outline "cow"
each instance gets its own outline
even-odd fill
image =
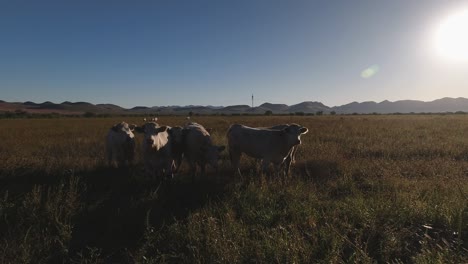
[[[301,143],[300,135],[308,133],[308,129],[297,124],[292,124],[287,126],[280,130],[261,128],[254,128],[238,124],[230,125],[227,135],[230,159],[233,166],[240,174],[239,164],[242,153],[254,158],[262,160],[262,173],[265,173],[270,163],[273,163],[278,171],[280,166],[287,160],[288,156],[291,157],[293,148]]]
[[[171,127],[168,129],[169,133],[169,137],[172,145],[172,155],[174,162],[175,168],[173,173],[177,173],[179,169],[182,162],[183,156],[185,151],[184,132],[183,128],[179,126],[175,126],[177,127]]]
[[[135,128],[136,132],[145,134],[142,144],[143,156],[146,172],[150,175],[159,178],[165,177],[171,179],[173,178],[174,165],[172,149],[172,141],[170,137],[170,127],[166,126],[160,126],[155,122],[147,122],[143,125]]]
[[[201,174],[205,174],[205,167],[207,163],[212,167],[217,170],[218,168],[218,162],[220,154],[225,148],[225,146],[219,146],[213,145],[209,132],[201,125],[193,122],[189,122],[183,127],[184,143],[185,149],[184,154],[189,164],[192,176],[192,180],[194,179],[197,169],[197,165],[200,166]]]
[[[112,166],[115,161],[117,163],[117,167],[121,167],[127,165],[131,165],[133,161],[134,157],[135,147],[135,140],[133,132],[136,125],[130,125],[125,122],[120,123],[116,124],[109,129],[106,139],[106,149],[108,165]]]
[[[289,173],[291,165],[295,163],[295,156],[299,145],[294,145],[285,160],[283,164],[285,167],[285,174],[288,175],[289,175]],[[276,125],[268,128],[268,129],[277,130],[282,130],[290,125],[288,124],[279,124],[281,125]]]

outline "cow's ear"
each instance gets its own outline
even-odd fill
[[[135,131],[139,133],[144,133],[145,131],[145,125],[141,126],[138,126],[134,128]]]
[[[306,127],[302,127],[298,130],[302,133],[300,134],[305,134],[309,131],[308,130]]]
[[[118,125],[114,125],[111,129],[115,132],[118,132],[119,128],[118,130]]]
[[[165,132],[169,129],[168,128],[167,126],[161,126],[163,127],[159,127],[157,130],[158,133]]]
[[[176,132],[178,129],[182,129],[179,127],[168,127],[167,132],[169,133],[167,134],[173,135],[175,131]]]
[[[225,150],[226,147],[224,146],[218,146],[217,148],[218,152],[223,152],[221,151]]]
[[[137,126],[134,124],[130,124],[129,127],[130,130],[133,131],[134,131]]]

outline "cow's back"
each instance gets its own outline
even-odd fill
[[[265,158],[265,157],[278,152],[278,148],[281,144],[281,132],[276,130],[264,129],[258,129],[236,124],[232,125],[228,131],[228,140],[229,148],[235,151],[239,151],[244,153],[252,157],[257,158]]]

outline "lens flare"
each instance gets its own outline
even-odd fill
[[[361,76],[362,78],[367,79],[372,77],[376,74],[377,74],[379,70],[379,66],[377,65],[373,65],[365,69],[361,72]]]

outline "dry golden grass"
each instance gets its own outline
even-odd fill
[[[226,145],[225,134],[230,124],[239,123],[251,126],[268,126],[285,123],[298,123],[309,128],[309,133],[303,136],[291,176],[285,182],[279,179],[259,180],[255,160],[244,157],[241,162],[245,178],[241,179],[231,171],[227,151],[222,155],[220,176],[211,171],[192,182],[186,164],[173,183],[160,184],[143,176],[139,151],[141,136],[137,135],[137,163],[130,168],[121,170],[106,167],[104,156],[104,138],[110,126],[123,120],[129,123],[142,124],[142,118],[109,118],[1,120],[0,128],[0,263],[36,262],[135,262],[140,263],[179,262],[372,262],[457,263],[468,262],[468,115],[396,116],[232,116],[192,117],[192,121],[214,129],[212,136],[215,144]],[[173,126],[185,124],[185,117],[160,117],[158,123]]]

